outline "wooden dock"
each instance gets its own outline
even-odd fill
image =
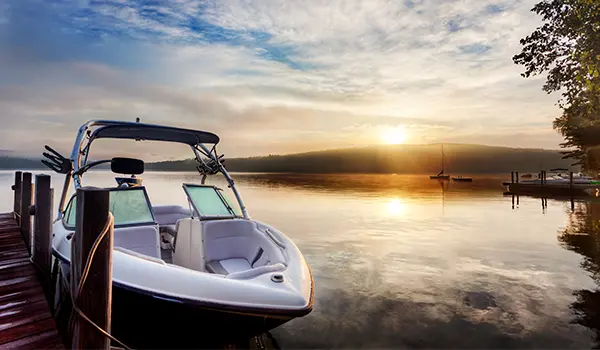
[[[569,180],[562,182],[548,182],[547,173],[545,170],[541,170],[538,174],[536,179],[519,180],[519,172],[511,171],[511,182],[502,182],[507,190],[504,195],[521,195],[544,196],[578,198],[581,197],[600,197],[600,182],[583,183],[575,181],[573,172],[569,172]]]
[[[46,299],[41,282],[33,265],[30,260],[29,253],[13,213],[0,214],[0,349],[64,349]]]

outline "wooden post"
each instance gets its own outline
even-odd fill
[[[517,172],[519,171],[515,172],[515,175],[516,183],[519,183],[519,172]]]
[[[573,187],[573,172],[570,172],[569,175],[569,184],[571,190]]]
[[[544,182],[545,174],[544,170],[541,170],[540,173],[540,178],[542,188],[544,186]]]
[[[547,172],[545,170],[543,172],[544,182],[545,186],[547,183]]]
[[[13,192],[14,190],[14,195],[13,210],[14,216],[17,221],[18,225],[20,221],[20,209],[21,209],[20,205],[21,185],[22,177],[22,173],[21,171],[17,171],[16,170],[15,175],[14,185],[12,187]]]
[[[575,208],[575,204],[574,199],[572,196],[570,200],[571,206],[571,211],[574,212]]]
[[[50,276],[51,264],[52,214],[53,199],[51,185],[51,179],[50,175],[35,175],[35,201],[30,214],[34,214],[34,231],[32,245],[32,259],[35,264],[40,270],[44,282],[48,281]]]
[[[20,202],[20,227],[21,233],[24,239],[29,254],[31,254],[31,217],[29,211],[33,198],[33,193],[32,174],[28,172],[24,172],[22,175],[21,191]]]
[[[511,171],[511,183],[515,183],[514,176],[514,171]]]
[[[71,265],[71,279],[72,293],[77,293],[86,262],[96,239],[101,235],[109,217],[109,191],[105,189],[89,188],[77,189],[76,208],[76,230],[72,240]],[[77,306],[86,316],[105,331],[110,332],[111,316],[112,284],[112,254],[114,225],[111,226],[94,253],[89,273],[78,296],[74,294]],[[110,349],[110,340],[97,329],[84,319],[74,310],[73,316],[75,321],[73,330],[72,349]]]

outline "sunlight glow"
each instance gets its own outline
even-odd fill
[[[388,128],[383,131],[381,137],[382,141],[387,144],[401,144],[405,141],[406,137],[406,129],[402,126],[398,126],[393,128]]]
[[[387,206],[388,212],[392,215],[396,216],[401,214],[405,212],[406,203],[402,202],[401,200],[397,198],[392,198],[387,204]]]

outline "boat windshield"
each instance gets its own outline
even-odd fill
[[[116,227],[132,226],[148,224],[154,224],[155,220],[153,215],[145,188],[141,187],[121,188],[116,188],[110,189],[109,200],[109,211],[114,215],[114,223]],[[64,226],[72,228],[75,227],[76,215],[76,196],[73,196],[66,209],[63,219]]]
[[[232,218],[241,215],[237,207],[234,207],[224,194],[222,190],[214,186],[206,185],[200,185],[184,184],[183,187],[188,199],[197,215],[201,218]]]

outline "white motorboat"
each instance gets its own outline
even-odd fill
[[[220,137],[212,133],[150,124],[112,121],[90,121],[80,127],[70,158],[64,157],[47,147],[53,154],[45,153],[45,164],[66,177],[56,220],[53,225],[53,255],[56,259],[55,271],[63,291],[68,290],[72,235],[75,231],[76,195],[67,200],[71,183],[77,189],[82,187],[86,171],[100,164],[110,163],[113,172],[128,177],[116,176],[117,185],[110,189],[110,210],[114,217],[112,332],[119,340],[135,342],[134,329],[142,330],[146,341],[142,346],[169,347],[169,339],[191,335],[213,339],[252,336],[263,333],[292,319],[306,315],[312,311],[314,295],[314,280],[302,254],[292,240],[272,226],[250,218],[241,197],[215,149]],[[144,165],[141,160],[122,158],[89,162],[88,157],[93,141],[104,138],[161,141],[187,144],[194,154],[200,175],[198,184],[181,184],[189,203],[189,208],[175,205],[153,206],[140,178]],[[222,189],[206,183],[207,176],[223,174],[238,204],[234,206]]]

